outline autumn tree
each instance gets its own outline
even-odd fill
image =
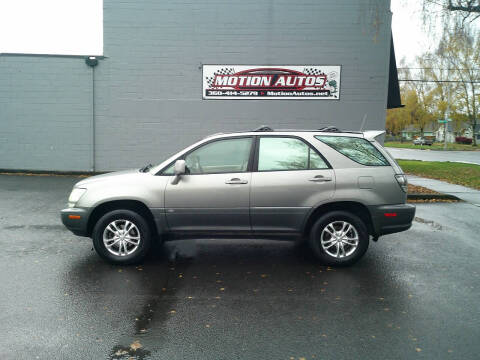
[[[406,127],[411,124],[415,126],[420,132],[422,137],[427,126],[433,122],[436,119],[429,109],[430,108],[431,94],[423,98],[427,98],[427,103],[424,103],[422,99],[418,94],[414,86],[407,86],[402,88],[402,102],[405,107],[387,110],[386,127],[387,131],[393,135],[397,135]]]
[[[459,110],[465,113],[473,135],[473,146],[477,146],[475,132],[480,114],[480,89],[478,88],[480,84],[480,38],[478,32],[470,30],[468,27],[463,29],[457,29],[451,32],[445,34],[438,47],[437,53],[454,73],[454,79],[458,81],[458,85],[455,90],[455,94],[458,100],[457,106]]]

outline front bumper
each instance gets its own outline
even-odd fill
[[[396,205],[391,205],[369,206],[370,211],[375,234],[376,236],[380,236],[403,231],[407,230],[411,227],[414,217],[416,209],[415,206],[408,204],[400,204]]]
[[[88,231],[88,218],[91,212],[87,209],[79,208],[68,208],[61,210],[61,219],[63,224],[73,233],[78,236],[89,236]]]

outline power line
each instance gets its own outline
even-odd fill
[[[449,80],[433,80],[413,79],[400,79],[397,81],[408,82],[413,82],[432,83],[461,83],[480,84],[480,80],[469,81]]]
[[[480,68],[464,69],[446,68],[445,69],[439,68],[420,67],[403,67],[401,68],[396,68],[399,70],[431,70],[450,71],[469,71],[473,70],[476,71],[480,71]]]

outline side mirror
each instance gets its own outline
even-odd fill
[[[174,165],[174,171],[175,175],[180,175],[185,174],[186,170],[186,167],[185,160],[177,160]]]
[[[172,180],[172,185],[176,185],[180,181],[181,175],[185,174],[186,170],[185,160],[177,160],[174,165],[174,170],[175,176]]]

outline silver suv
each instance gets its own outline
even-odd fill
[[[180,237],[248,237],[305,241],[321,262],[328,265],[349,265],[360,259],[367,250],[370,238],[375,241],[382,235],[403,231],[410,228],[416,207],[406,204],[407,180],[400,167],[382,146],[375,140],[384,131],[344,132],[332,127],[315,130],[276,130],[263,126],[251,132],[214,134],[188,147],[158,165],[90,177],[77,183],[70,194],[67,208],[61,211],[62,223],[76,235],[91,237],[97,253],[106,260],[119,264],[139,263],[146,256],[154,241],[162,241]]]

